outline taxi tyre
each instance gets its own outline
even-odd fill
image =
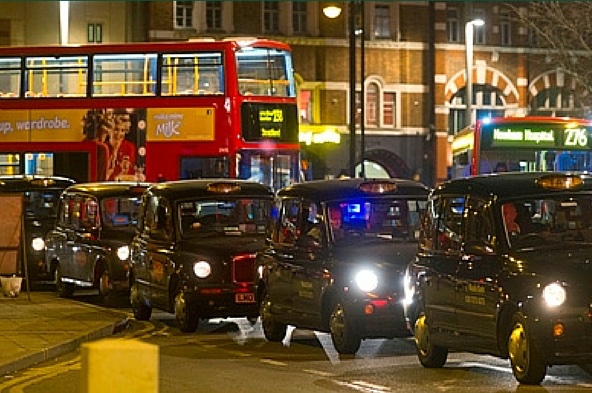
[[[110,277],[109,270],[106,266],[102,266],[100,271],[100,275],[98,277],[98,283],[99,294],[103,303],[106,304],[111,304],[114,300],[114,296],[115,294],[112,288],[111,283]]]
[[[271,342],[281,342],[286,335],[287,331],[287,325],[276,321],[271,311],[271,301],[269,296],[264,292],[263,299],[260,306],[260,312],[261,322],[264,334],[266,339]]]
[[[135,320],[144,321],[148,321],[151,317],[152,312],[152,308],[145,303],[140,301],[138,295],[138,291],[137,286],[134,282],[130,287],[130,301]]]
[[[341,354],[355,354],[358,350],[361,344],[361,338],[359,332],[356,330],[355,325],[346,309],[338,300],[334,305],[331,313],[329,317],[329,328],[334,347]]]
[[[174,298],[174,310],[177,323],[181,332],[186,333],[193,333],[196,331],[199,324],[199,317],[194,305],[187,301],[186,291],[180,288]]]
[[[537,350],[532,340],[524,317],[522,313],[518,312],[513,315],[511,331],[508,338],[508,353],[513,373],[518,382],[524,384],[537,385],[541,383],[546,376],[547,366],[541,355]]]
[[[414,330],[414,337],[418,358],[423,367],[430,368],[439,368],[443,367],[447,360],[448,352],[448,348],[440,346],[434,345],[430,337],[429,326],[425,312],[421,311],[415,323]]]
[[[61,267],[58,263],[55,268],[54,272],[56,291],[58,296],[64,298],[69,298],[73,296],[74,290],[73,285],[63,282],[62,279]]]

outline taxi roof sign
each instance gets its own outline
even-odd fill
[[[582,186],[583,180],[580,176],[576,175],[560,175],[550,175],[544,176],[537,180],[537,184],[546,189],[555,190],[564,190],[576,188]]]
[[[364,192],[377,194],[381,194],[390,192],[394,192],[397,188],[396,184],[391,182],[379,181],[374,181],[372,182],[364,182],[359,185],[359,189]]]
[[[43,186],[47,187],[48,186],[53,186],[51,185],[55,184],[55,180],[51,179],[47,179],[46,178],[42,179],[35,179],[31,180],[31,184],[34,185]]]
[[[240,191],[241,188],[239,184],[230,182],[215,182],[217,183],[212,183],[207,186],[207,190],[208,192],[217,193],[227,193],[236,192]]]

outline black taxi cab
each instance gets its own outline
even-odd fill
[[[409,266],[406,275],[406,314],[413,328],[418,357],[421,364],[429,368],[443,367],[450,349],[509,358],[514,377],[522,384],[538,384],[544,379],[549,365],[592,363],[592,206],[592,180],[589,175],[551,172],[537,173],[510,173],[480,176],[449,181],[436,188],[430,196],[427,213],[424,217],[417,256]]]
[[[132,266],[130,278],[131,288],[130,299],[135,318],[139,320],[149,320],[154,308],[174,313],[180,330],[187,333],[195,332],[201,319],[239,317],[246,317],[253,323],[257,320],[258,314],[254,286],[256,253],[265,245],[265,233],[273,201],[273,191],[268,186],[250,181],[222,179],[199,179],[164,182],[153,185],[145,193],[137,233],[131,245],[131,256]]]
[[[261,321],[265,337],[270,341],[282,341],[286,335],[287,325],[330,333],[335,349],[342,354],[353,354],[358,351],[362,340],[370,338],[389,338],[409,336],[403,312],[403,272],[415,254],[421,214],[426,206],[429,189],[423,184],[409,180],[397,179],[358,179],[343,179],[320,180],[292,185],[278,191],[274,224],[270,227],[268,245],[258,256],[257,267],[259,276],[257,285]]]
[[[126,293],[129,289],[129,244],[135,232],[142,195],[150,183],[122,182],[98,182],[94,183],[82,183],[71,186],[64,190],[59,201],[56,225],[46,236],[46,262],[55,272],[55,283],[58,296],[69,297],[78,289],[97,289],[103,300],[107,301]]]
[[[14,272],[22,276],[26,275],[31,282],[43,282],[52,280],[54,273],[46,263],[45,258],[45,237],[48,231],[54,227],[56,221],[58,201],[63,190],[76,182],[72,179],[56,176],[24,175],[2,175],[0,179],[0,195],[17,195],[22,198],[22,217],[23,223],[21,236],[25,246],[25,254],[21,253],[21,260]]]

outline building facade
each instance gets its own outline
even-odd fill
[[[385,176],[418,178],[431,186],[447,179],[451,161],[450,140],[463,127],[479,118],[490,116],[521,116],[537,114],[564,116],[585,116],[589,108],[583,104],[585,93],[574,78],[549,61],[544,51],[530,47],[529,31],[516,20],[514,12],[502,2],[426,2],[408,1],[386,2],[362,1],[323,2],[309,1],[187,1],[165,2],[73,1],[69,2],[68,31],[60,29],[60,2],[0,2],[0,45],[44,45],[61,43],[119,42],[183,40],[206,37],[261,36],[289,43],[293,47],[295,71],[298,77],[303,168],[308,179],[330,177],[351,172],[351,162],[357,164],[355,172],[370,177]],[[475,49],[471,66],[472,105],[467,107],[467,46]],[[484,21],[484,26],[472,26],[473,44],[465,42],[466,24],[478,18]],[[342,11],[337,17],[328,18],[323,11],[328,5],[337,5]],[[350,78],[351,54],[355,55],[355,78]],[[355,135],[352,139],[351,118],[355,124]],[[363,171],[359,164],[363,158],[366,162]],[[351,96],[352,82],[356,92]]]

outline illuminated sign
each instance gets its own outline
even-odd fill
[[[283,111],[280,107],[275,109],[264,109],[259,112],[259,122],[261,129],[261,136],[264,138],[277,139],[281,139],[281,126],[284,120]]]
[[[298,143],[298,118],[296,105],[251,103],[243,103],[241,107],[241,113],[243,137],[248,141],[260,141],[266,139],[272,139],[276,141],[294,143]]]
[[[327,126],[321,126],[301,125],[299,133],[299,141],[308,145],[315,144],[330,143],[334,143],[339,144],[341,141],[341,135],[335,127]]]
[[[151,108],[147,110],[147,140],[152,141],[182,141],[186,140],[197,141],[213,141],[215,138],[215,108]]]
[[[83,136],[80,124],[87,110],[72,109],[66,110],[4,110],[0,111],[0,141],[5,142],[65,142],[78,141],[82,140]]]
[[[505,148],[509,147],[522,148],[558,148],[568,150],[585,150],[589,149],[592,136],[591,130],[585,127],[573,124],[569,124],[567,128],[563,125],[528,123],[522,124],[496,125],[484,125],[481,130],[482,134],[483,147],[488,146],[494,148]]]

